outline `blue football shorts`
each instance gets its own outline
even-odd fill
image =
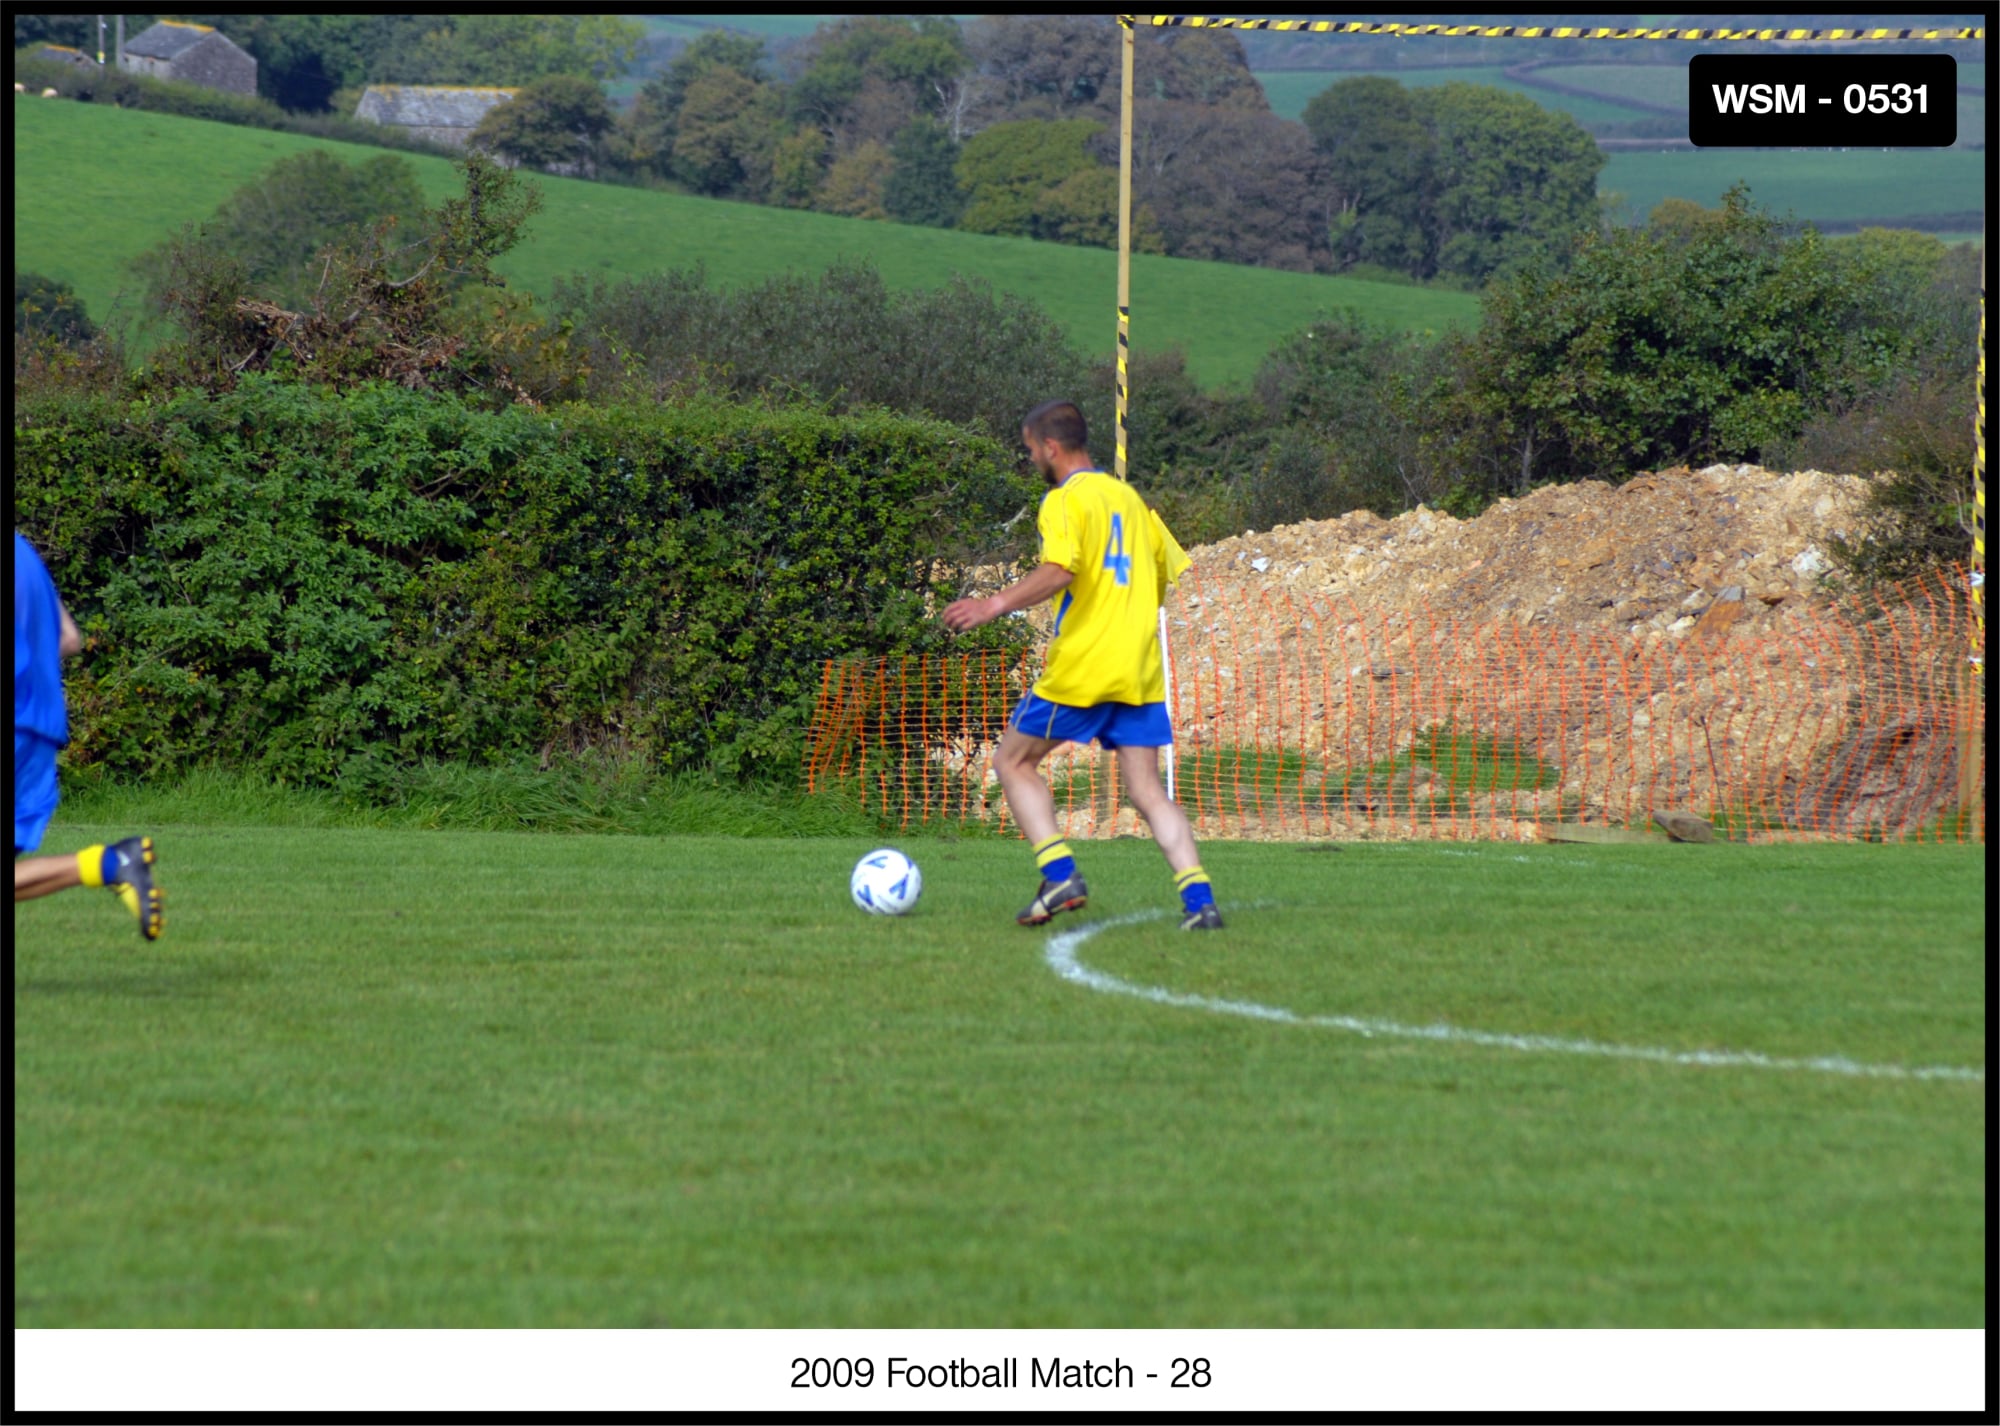
[[[57,745],[35,734],[16,729],[14,745],[14,845],[17,856],[37,849],[59,803],[56,766]]]
[[[1109,702],[1087,707],[1076,707],[1053,703],[1030,691],[1010,716],[1009,725],[1034,737],[1086,744],[1095,739],[1107,751],[1125,747],[1161,747],[1173,745],[1172,730],[1164,701],[1139,705]]]

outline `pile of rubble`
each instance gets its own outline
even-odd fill
[[[1422,507],[1387,521],[1365,512],[1237,536],[1189,551],[1194,567],[1168,608],[1183,756],[1243,749],[1304,753],[1296,786],[1272,796],[1241,786],[1197,817],[1206,834],[1250,837],[1484,835],[1536,837],[1556,822],[1632,822],[1657,806],[1708,813],[1734,806],[1780,835],[1871,835],[1933,824],[1965,786],[1969,706],[1960,686],[1965,650],[1906,612],[1877,615],[1866,637],[1852,637],[1825,585],[1832,541],[1867,537],[1866,480],[1821,472],[1778,473],[1747,465],[1646,473],[1616,487],[1598,481],[1544,488],[1465,521]],[[1456,796],[1455,823],[1442,828],[1413,767],[1380,786],[1354,784],[1352,769],[1385,768],[1442,725],[1511,741],[1560,771],[1560,782],[1529,794]],[[1097,828],[1108,804],[1094,795],[1065,828],[1081,836],[1140,830],[1128,808]],[[1055,759],[1064,774],[1087,778],[1093,755],[1077,748]],[[1330,806],[1319,768],[1344,770],[1343,806]]]
[[[1364,511],[1230,538],[1189,552],[1204,587],[1278,586],[1401,610],[1419,607],[1481,623],[1509,619],[1563,627],[1686,633],[1706,608],[1731,590],[1751,628],[1771,624],[1786,603],[1811,597],[1831,565],[1829,542],[1866,535],[1865,479],[1813,471],[1783,474],[1748,465],[1717,465],[1698,472],[1682,468],[1641,475],[1617,487],[1594,481],[1541,488],[1518,500],[1502,500],[1475,519],[1463,521],[1422,506],[1389,521]]]

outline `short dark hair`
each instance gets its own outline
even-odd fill
[[[1060,448],[1071,451],[1085,451],[1088,441],[1087,428],[1083,415],[1074,403],[1056,399],[1037,406],[1022,419],[1023,428],[1037,440],[1052,441]]]

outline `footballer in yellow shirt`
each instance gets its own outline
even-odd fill
[[[1188,558],[1159,517],[1128,484],[1095,467],[1088,454],[1086,425],[1074,403],[1049,401],[1024,417],[1022,439],[1031,460],[1051,487],[1039,507],[1041,561],[1029,575],[992,597],[955,601],[942,614],[948,627],[959,633],[1049,598],[1055,601],[1055,626],[1043,674],[1012,715],[994,756],[994,767],[1011,811],[1030,840],[1043,878],[1034,900],[1016,918],[1023,925],[1041,925],[1060,912],[1084,907],[1088,891],[1068,845],[1056,830],[1053,797],[1038,770],[1042,760],[1065,741],[1098,743],[1117,754],[1126,788],[1168,861],[1183,903],[1183,930],[1220,929],[1222,922],[1185,815],[1166,793],[1158,772],[1158,749],[1173,742],[1156,624],[1167,589],[1189,565]]]

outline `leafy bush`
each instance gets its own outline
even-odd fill
[[[254,181],[238,188],[208,220],[142,255],[134,265],[149,287],[149,300],[158,308],[175,264],[171,249],[175,244],[199,243],[240,263],[244,281],[258,297],[291,308],[303,307],[325,274],[313,260],[329,243],[356,243],[368,224],[391,215],[403,224],[415,223],[426,208],[415,168],[400,156],[386,154],[350,165],[325,150],[312,149],[277,161]]]
[[[380,781],[427,759],[481,765],[600,749],[675,770],[710,765],[737,774],[791,772],[824,657],[921,651],[946,638],[930,610],[957,591],[950,568],[996,550],[1000,522],[1028,496],[998,447],[958,428],[882,415],[844,418],[813,410],[763,412],[709,402],[661,409],[483,410],[461,399],[371,383],[339,394],[252,375],[231,392],[131,401],[56,392],[17,404],[14,445],[18,528],[40,547],[94,649],[71,673],[72,765],[148,775],[213,760],[306,785]]]
[[[1896,581],[1967,559],[1972,525],[1973,390],[1962,372],[1916,372],[1881,385],[1853,404],[1815,417],[1786,451],[1785,465],[1883,477],[1871,483],[1865,505],[1878,519],[1869,537],[1852,540],[1834,538],[1829,551],[1844,574],[1861,582]]]
[[[1850,266],[1854,281],[1875,300],[1878,326],[1898,333],[1903,355],[1887,372],[1862,381],[1859,391],[1810,416],[1795,440],[1780,444],[1773,456],[1784,465],[1882,477],[1869,488],[1868,505],[1877,519],[1867,539],[1832,541],[1830,551],[1845,575],[1862,583],[1901,579],[1966,559],[1973,520],[1974,417],[1980,274],[1977,244],[1948,249],[1926,234],[1872,229],[1830,245]]]
[[[287,266],[317,236],[306,223],[297,232],[261,219],[262,210],[332,162],[284,163],[226,203],[213,231],[187,226],[149,257],[153,307],[181,334],[157,353],[153,381],[227,391],[244,373],[277,372],[315,383],[345,387],[379,378],[418,388],[480,393],[497,402],[568,396],[577,377],[560,334],[548,335],[532,313],[532,300],[506,291],[491,263],[519,242],[542,197],[539,189],[475,150],[456,163],[464,190],[418,215],[415,239],[399,239],[393,210],[360,231],[351,223],[333,229],[339,235],[313,253],[310,277],[287,279]],[[351,200],[325,215],[326,223],[379,202],[408,202],[399,161],[384,157],[350,174]],[[301,312],[267,300],[297,280]],[[268,254],[254,236],[260,226],[271,235]]]
[[[1537,481],[1622,478],[1668,464],[1761,459],[1797,437],[1812,414],[1836,405],[1908,358],[1913,335],[1890,305],[1810,228],[1793,237],[1738,184],[1715,213],[1699,210],[1701,219],[1585,237],[1565,269],[1545,262],[1489,286],[1479,333],[1456,346],[1460,375],[1437,382],[1432,415],[1484,492],[1521,494]]]
[[[1086,373],[1059,329],[1040,309],[961,276],[940,289],[892,294],[872,263],[839,263],[818,276],[782,276],[745,289],[713,287],[701,266],[616,282],[580,277],[556,281],[552,307],[590,373],[589,397],[597,401],[624,391],[655,397],[664,391],[711,390],[742,400],[765,394],[804,396],[839,411],[875,405],[969,425],[1013,448],[1021,416],[1045,399],[1082,391]]]

